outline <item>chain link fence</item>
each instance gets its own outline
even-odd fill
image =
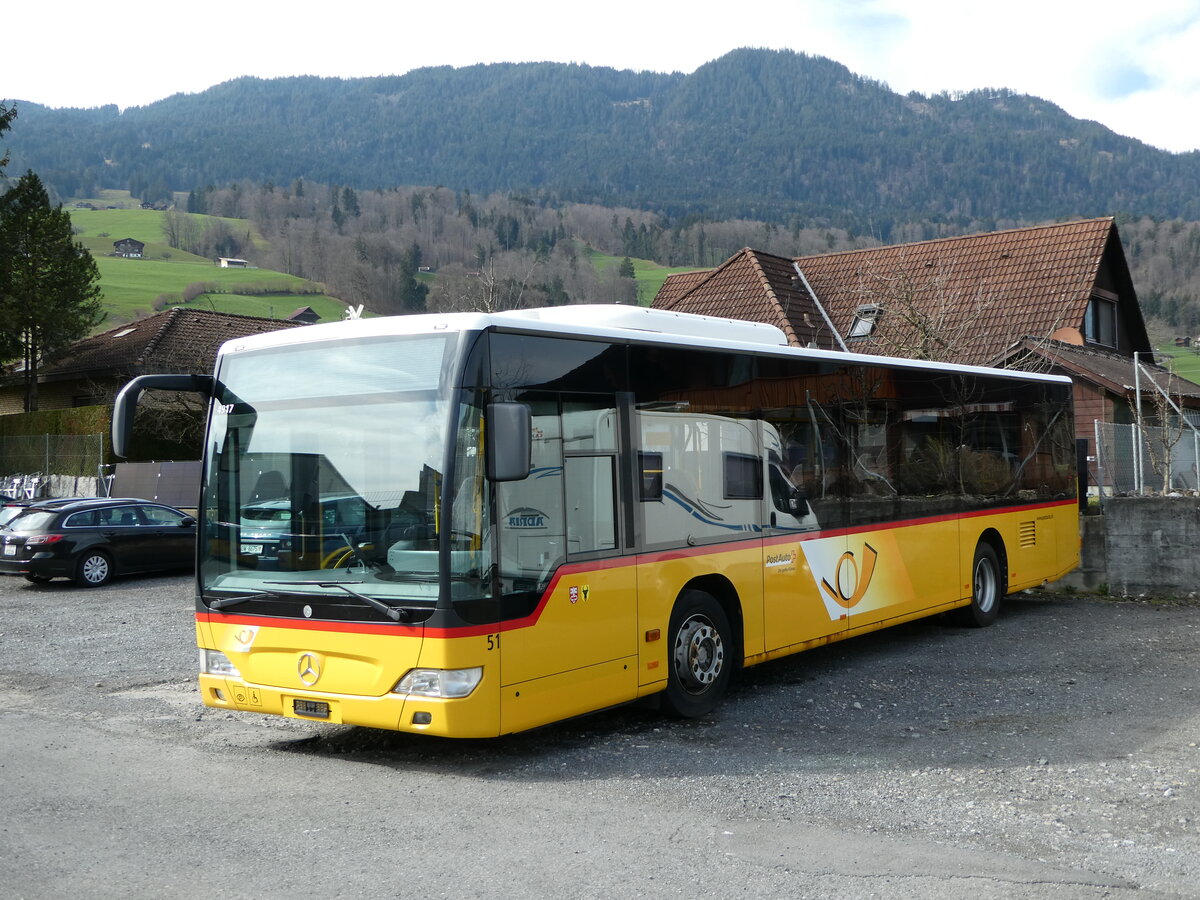
[[[1174,492],[1194,494],[1200,491],[1200,432],[1186,425],[1176,429],[1165,430],[1155,427],[1143,427],[1140,431],[1136,424],[1103,423],[1097,420],[1094,424],[1096,455],[1092,473],[1102,496],[1115,496],[1170,493]]]
[[[103,460],[105,436],[101,434],[87,435],[47,435],[0,436],[0,493],[32,499],[59,495],[56,485],[70,481],[73,486],[77,478],[91,478],[93,485]]]

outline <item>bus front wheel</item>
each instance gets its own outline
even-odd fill
[[[961,624],[971,627],[985,627],[994,623],[998,617],[1002,600],[1006,589],[1005,577],[995,550],[989,543],[982,541],[977,545],[972,566],[972,596],[971,603],[958,611],[958,619]]]
[[[670,713],[682,718],[695,718],[711,712],[720,702],[728,686],[733,664],[731,634],[728,618],[719,603],[709,594],[696,590],[687,590],[681,593],[672,612],[670,627],[669,668],[668,683],[665,693],[665,706]]]

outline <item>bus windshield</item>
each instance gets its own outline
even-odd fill
[[[450,546],[451,581],[480,585],[485,575],[479,519],[460,523],[443,514],[441,496],[451,433],[473,434],[469,426],[460,429],[454,391],[447,390],[456,357],[455,335],[429,335],[332,342],[225,355],[221,361],[206,450],[200,585],[207,599],[273,598],[292,602],[270,610],[278,614],[313,614],[313,599],[370,615],[356,595],[431,611],[439,596],[441,549]],[[479,454],[460,452],[456,458],[457,478],[478,483],[481,477],[470,470]]]

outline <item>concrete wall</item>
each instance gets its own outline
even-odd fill
[[[1080,568],[1054,585],[1088,591],[1106,590],[1110,593],[1123,596],[1185,597],[1200,593],[1200,499],[1189,497],[1106,498],[1103,516],[1086,516],[1081,519],[1082,543]]]

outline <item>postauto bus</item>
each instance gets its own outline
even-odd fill
[[[213,376],[142,376],[125,387],[114,412],[114,444],[124,456],[138,399],[148,389],[201,392],[209,401],[199,513],[196,618],[202,702],[211,707],[446,736],[496,736],[650,696],[675,716],[696,717],[713,711],[738,669],[920,617],[949,613],[976,627],[992,623],[1006,593],[1060,577],[1079,562],[1078,514],[1070,382],[1058,377],[789,347],[772,326],[620,306],[577,306],[486,314],[439,314],[343,321],[239,338],[221,347]]]

